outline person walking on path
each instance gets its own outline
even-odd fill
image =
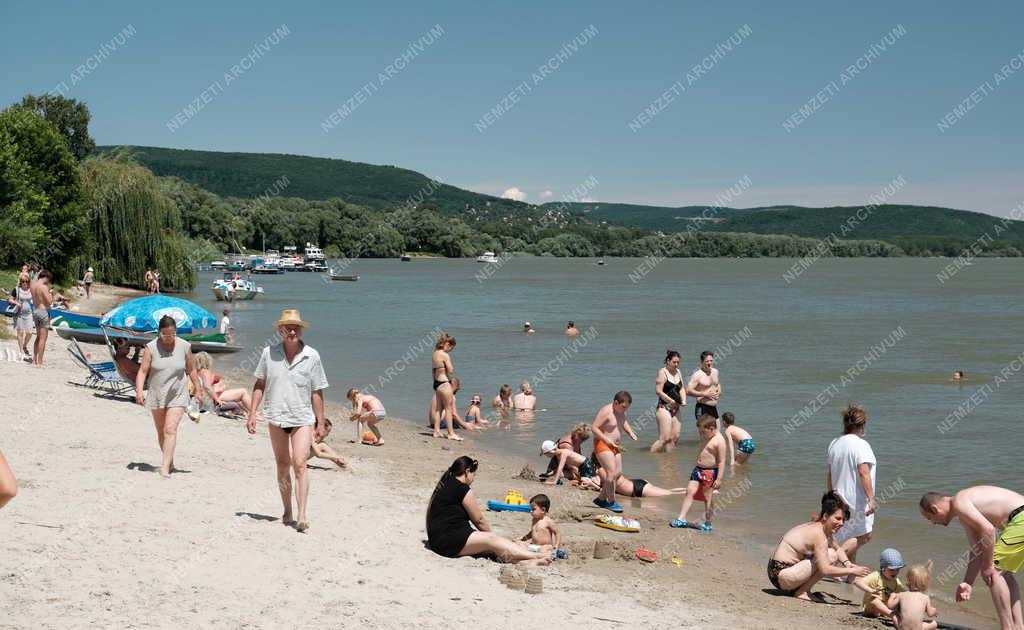
[[[197,400],[201,402],[203,389],[194,361],[189,342],[177,337],[177,323],[171,316],[165,315],[160,320],[158,326],[159,336],[146,344],[135,383],[136,389],[136,402],[150,410],[158,436],[158,440],[162,453],[162,462],[158,472],[165,478],[169,478],[174,468],[173,464],[179,423],[189,403],[188,379],[192,379]]]
[[[844,434],[831,442],[828,448],[828,462],[827,491],[835,490],[850,507],[851,514],[834,538],[852,562],[856,560],[857,550],[871,540],[876,509],[875,494],[876,459],[870,444],[862,438],[866,430],[867,414],[861,406],[848,405],[842,413]]]
[[[94,281],[94,272],[92,267],[89,267],[83,277],[82,283],[85,292],[85,296],[87,300],[91,298],[91,287]]]
[[[277,481],[283,506],[282,523],[286,525],[296,524],[297,531],[304,532],[309,528],[307,509],[309,482],[306,465],[313,441],[325,435],[323,390],[329,387],[319,353],[302,341],[303,330],[311,325],[303,320],[298,309],[285,309],[275,324],[282,342],[263,349],[255,373],[256,380],[251,397],[252,406],[247,423],[247,431],[254,435],[261,405],[267,422],[276,465]],[[292,497],[293,485],[298,521],[293,520]]]

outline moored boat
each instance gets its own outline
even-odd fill
[[[241,278],[238,274],[225,273],[223,278],[214,280],[212,284],[211,289],[215,297],[219,301],[227,301],[229,302],[251,300],[264,292],[262,287],[258,287],[255,283],[250,280]]]
[[[489,251],[478,257],[475,260],[479,263],[497,263],[498,260],[494,253]]]
[[[330,278],[334,281],[350,281],[354,282],[359,280],[359,275],[340,275],[332,274]]]
[[[178,334],[184,339],[189,342],[193,353],[204,351],[210,353],[235,353],[245,349],[241,346],[227,343],[223,335],[215,334]],[[97,327],[84,328],[60,327],[55,330],[62,339],[74,339],[78,342],[104,345],[106,341],[103,328]],[[123,339],[131,346],[143,346],[157,337],[157,333],[141,333],[108,327],[104,329],[111,340]]]

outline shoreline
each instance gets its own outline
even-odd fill
[[[160,458],[148,413],[131,403],[105,400],[66,382],[83,378],[51,334],[46,369],[0,363],[0,378],[13,386],[0,391],[0,404],[25,411],[0,418],[1,445],[19,480],[20,493],[0,514],[0,536],[9,541],[9,566],[19,569],[0,580],[1,610],[14,625],[58,626],[67,617],[105,624],[135,625],[153,622],[136,611],[154,609],[163,624],[291,625],[330,622],[352,614],[374,629],[404,623],[447,628],[454,622],[504,628],[512,616],[523,623],[550,623],[550,608],[564,611],[572,623],[664,627],[691,624],[707,628],[763,627],[808,630],[838,625],[866,628],[887,627],[859,616],[860,591],[827,582],[816,587],[853,601],[853,605],[814,605],[771,594],[757,546],[746,534],[757,526],[724,505],[721,528],[711,535],[670,530],[657,502],[621,499],[629,516],[642,522],[641,534],[616,533],[594,527],[588,520],[601,512],[589,504],[595,493],[517,478],[526,464],[538,472],[542,463],[479,445],[470,432],[462,443],[433,439],[424,422],[389,417],[382,426],[386,445],[377,448],[348,443],[354,433],[344,405],[327,402],[328,416],[336,419],[329,442],[349,463],[351,471],[339,471],[326,460],[311,460],[310,533],[304,537],[274,522],[280,506],[273,480],[273,465],[265,424],[249,437],[242,422],[204,413],[200,423],[182,422],[178,464],[189,471],[164,482],[153,471]],[[432,487],[453,458],[468,453],[482,462],[474,489],[482,505],[513,487],[525,495],[548,494],[570,558],[529,572],[544,577],[544,594],[534,596],[513,592],[497,582],[499,564],[484,560],[443,558],[426,549],[423,518]],[[516,539],[529,529],[528,514],[484,512],[495,531]],[[992,627],[992,620],[943,607],[941,620],[976,628]],[[219,371],[233,385],[251,387],[251,375],[222,361]],[[614,545],[612,558],[594,561],[591,550],[598,539]],[[160,568],[170,568],[178,603],[163,602],[167,586]],[[655,564],[640,563],[632,554],[643,546],[658,553]],[[88,586],[70,591],[59,587],[69,577]],[[28,406],[14,393],[35,390]],[[313,589],[279,589],[281,581]],[[237,575],[252,575],[243,589]]]

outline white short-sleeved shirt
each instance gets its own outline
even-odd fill
[[[292,363],[288,364],[282,343],[264,348],[254,374],[256,378],[264,380],[266,384],[262,404],[263,415],[269,423],[283,428],[314,425],[316,420],[312,405],[311,395],[315,391],[326,389],[328,385],[319,353],[305,343]]]
[[[230,321],[228,316],[223,316],[220,325],[220,334],[227,334],[229,331]]]
[[[850,508],[851,517],[837,533],[835,539],[837,543],[869,533],[873,530],[874,515],[866,515],[868,500],[859,479],[858,470],[859,464],[869,463],[871,486],[875,488],[876,459],[870,444],[858,435],[846,434],[833,440],[828,447],[828,463],[831,473],[833,489],[844,499]]]

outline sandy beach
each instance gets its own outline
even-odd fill
[[[383,628],[406,626],[441,628],[456,624],[484,628],[559,625],[602,627],[786,628],[885,627],[858,615],[860,594],[830,583],[818,588],[852,600],[852,605],[811,605],[773,595],[763,570],[737,542],[725,536],[672,531],[661,514],[626,507],[644,526],[638,535],[597,529],[589,520],[600,512],[589,504],[594,494],[566,486],[556,487],[517,477],[528,461],[480,449],[469,435],[463,443],[435,440],[413,423],[389,418],[382,426],[387,444],[378,448],[348,443],[353,430],[347,421],[337,420],[329,442],[349,461],[348,471],[323,460],[311,461],[310,530],[304,535],[281,525],[271,448],[264,423],[250,437],[241,422],[206,413],[198,424],[182,423],[175,465],[184,471],[165,481],[156,473],[159,455],[150,414],[127,400],[107,400],[76,384],[84,374],[70,362],[62,340],[51,334],[46,368],[0,362],[0,445],[19,480],[19,494],[0,514],[0,627],[294,627],[310,623]],[[528,573],[543,576],[543,593],[534,596],[511,590],[497,581],[500,565],[484,559],[444,559],[425,548],[424,512],[434,484],[454,457],[467,453],[482,461],[474,490],[483,502],[515,487],[528,497],[542,491],[552,497],[552,516],[561,526],[569,558]],[[529,529],[529,514],[486,513],[496,532],[517,538]],[[611,558],[595,560],[591,554],[596,540],[609,540],[616,548]],[[657,552],[659,561],[645,565],[632,556],[642,546]],[[347,414],[332,404],[327,415],[338,420]],[[992,627],[989,622],[973,619],[970,627]]]

